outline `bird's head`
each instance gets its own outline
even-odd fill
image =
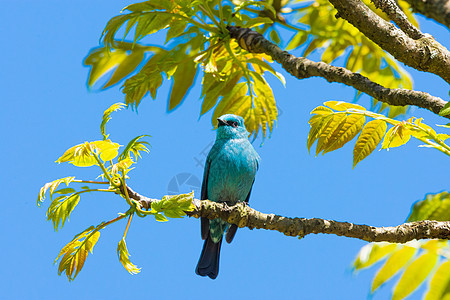
[[[244,124],[244,120],[242,117],[232,114],[223,115],[216,120],[218,120],[217,135],[217,139],[222,139],[243,138],[247,138],[249,134]]]

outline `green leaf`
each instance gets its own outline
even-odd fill
[[[103,135],[105,141],[107,139],[109,135],[106,134],[105,125],[106,127],[107,122],[111,119],[110,114],[111,116],[112,112],[118,111],[127,106],[123,103],[121,103],[120,102],[112,105],[106,110],[104,112],[101,125],[100,127],[101,131],[102,136]]]
[[[67,220],[68,220],[71,213],[78,204],[80,198],[79,194],[72,194],[69,196],[61,196],[54,199],[48,209],[47,214],[47,219],[48,221],[52,220],[55,232],[61,222],[61,229]]]
[[[133,275],[139,273],[141,269],[139,268],[130,261],[129,256],[130,256],[126,245],[125,239],[123,238],[119,243],[117,248],[117,252],[119,260],[127,271],[131,274]]]
[[[197,70],[196,65],[193,61],[188,61],[178,65],[177,70],[173,77],[173,83],[170,95],[169,102],[169,111],[173,110],[173,109],[179,105],[192,85],[194,81]]]
[[[54,192],[56,195],[56,193],[59,194],[67,194],[76,192],[76,190],[72,188],[62,188],[64,189],[60,189]]]
[[[425,253],[417,259],[407,268],[397,284],[395,288],[393,293],[392,300],[398,300],[403,299],[415,290],[425,279],[429,274],[433,268],[436,264],[439,256],[435,253]]]
[[[165,44],[174,38],[175,38],[183,34],[184,30],[186,29],[187,23],[186,21],[182,20],[173,19],[171,22],[171,23],[167,32],[166,37]]]
[[[165,222],[169,220],[163,215],[159,213],[157,213],[153,216],[155,216],[156,221],[161,222]]]
[[[279,44],[281,43],[281,39],[278,33],[275,29],[271,29],[273,30],[270,33],[270,38],[275,44]]]
[[[450,102],[447,102],[441,110],[440,109],[439,115],[441,116],[445,116],[450,114]]]
[[[55,262],[62,256],[58,269],[58,276],[65,272],[70,281],[74,280],[83,267],[89,251],[92,253],[94,247],[98,240],[100,236],[100,232],[98,231],[103,224],[101,224],[95,228],[92,226],[87,229],[81,233],[75,236],[73,240],[66,245],[61,251],[58,256],[55,260]]]
[[[126,77],[131,73],[137,68],[144,58],[145,52],[143,49],[134,49],[134,51],[130,51],[131,53],[126,56],[118,66],[107,83],[101,88],[104,89],[116,84],[120,81]]]
[[[49,189],[50,198],[58,186],[62,183],[66,183],[67,186],[73,181],[75,180],[75,177],[66,177],[64,178],[58,179],[51,182],[45,184],[40,190],[37,200],[37,205],[40,206],[43,202],[45,198],[45,194]]]
[[[166,216],[170,218],[180,218],[186,215],[185,211],[192,211],[195,207],[192,202],[194,196],[193,192],[190,193],[171,196],[164,196],[161,200],[151,203],[151,211],[154,215],[156,220],[162,222],[168,221],[168,219],[161,214],[162,212]]]
[[[289,42],[286,48],[286,51],[292,50],[300,46],[305,43],[308,37],[308,33],[304,31],[298,31]]]
[[[147,153],[149,153],[149,149],[145,146],[150,144],[149,143],[145,141],[139,141],[141,138],[146,137],[152,137],[149,135],[141,135],[132,139],[127,145],[118,158],[119,161],[123,160],[127,158],[131,158],[131,153],[133,153],[137,162],[137,157],[141,158],[140,152],[143,151]]]
[[[371,293],[372,293],[387,281],[391,279],[400,269],[404,267],[413,256],[416,253],[417,249],[413,247],[405,246],[400,246],[400,249],[396,251],[389,257],[384,265],[380,269],[377,273],[372,283]]]
[[[256,18],[251,18],[246,22],[243,25],[243,27],[248,28],[250,28],[258,26],[265,24],[272,24],[273,22],[270,18],[264,17],[254,17]]]
[[[442,192],[437,194],[428,194],[425,199],[417,202],[413,206],[411,212],[408,218],[407,222],[411,222],[425,220],[450,221],[450,194],[447,192]]]
[[[353,266],[355,270],[360,270],[369,267],[382,259],[386,256],[391,254],[397,248],[397,244],[384,242],[378,243],[372,243],[368,244],[361,248],[360,252],[358,254]]]

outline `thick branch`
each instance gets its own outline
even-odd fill
[[[419,39],[424,37],[424,34],[418,30],[415,26],[410,23],[405,14],[399,7],[395,1],[391,0],[372,0],[376,7],[379,8],[387,14],[390,19],[396,23],[399,27],[401,29],[410,37],[415,40]]]
[[[412,39],[401,30],[391,23],[384,20],[375,13],[360,0],[329,0],[338,11],[338,15],[346,20],[357,28],[361,32],[383,49],[390,53],[398,60],[418,70],[434,73],[450,83],[450,52],[436,41],[431,35],[427,35],[417,40]]]
[[[337,82],[345,84],[369,95],[382,102],[392,105],[402,106],[409,105],[413,105],[427,109],[437,114],[444,106],[446,102],[440,98],[432,96],[428,93],[404,89],[392,89],[386,88],[374,82],[358,73],[354,73],[345,68],[332,66],[322,62],[314,62],[308,59],[301,57],[296,57],[281,49],[276,45],[264,38],[261,34],[246,28],[241,28],[230,26],[228,29],[232,38],[236,39],[241,47],[253,53],[264,53],[269,55],[276,61],[281,64],[284,69],[296,78],[301,79],[317,76],[325,78],[329,82]]]
[[[431,18],[444,25],[450,28],[450,0],[405,0],[410,4],[414,11],[422,14],[429,18]]]
[[[376,227],[365,225],[360,225],[344,222],[314,218],[310,219],[302,218],[292,218],[271,214],[262,213],[251,208],[243,203],[230,207],[223,203],[218,203],[206,200],[201,201],[195,198],[193,202],[196,208],[192,211],[186,214],[194,218],[204,217],[211,219],[220,218],[232,224],[237,224],[240,228],[245,227],[252,229],[262,229],[278,231],[286,235],[301,238],[311,233],[316,234],[320,233],[337,235],[360,239],[370,242],[379,242],[384,241],[388,242],[403,243],[416,239],[450,239],[450,222],[426,221],[407,223],[394,227]],[[143,207],[148,209],[155,200],[142,196],[128,188],[128,191],[132,198],[140,202]]]

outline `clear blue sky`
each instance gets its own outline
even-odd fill
[[[301,240],[262,230],[240,229],[232,244],[222,247],[220,274],[215,281],[195,275],[194,271],[202,246],[199,220],[183,219],[160,224],[151,218],[135,218],[127,238],[132,261],[143,269],[139,275],[129,275],[117,259],[116,248],[125,227],[125,222],[117,223],[103,231],[93,255],[89,255],[83,269],[74,282],[69,283],[66,277],[57,275],[57,266],[52,264],[61,248],[83,229],[109,219],[126,210],[126,204],[119,196],[90,194],[83,196],[64,229],[55,233],[45,214],[48,202],[41,208],[35,207],[38,189],[50,180],[72,175],[82,178],[95,178],[100,172],[94,168],[78,169],[70,165],[53,163],[67,148],[87,140],[100,139],[99,125],[103,111],[113,103],[123,101],[123,95],[117,86],[102,92],[88,91],[86,84],[88,69],[81,64],[90,48],[97,46],[101,32],[107,21],[130,2],[126,1],[53,1],[2,1],[0,34],[2,38],[0,79],[2,94],[2,108],[0,112],[2,153],[2,208],[0,212],[0,226],[2,235],[0,281],[1,299],[117,299],[143,297],[188,299],[205,297],[217,299],[244,298],[362,299],[368,295],[373,269],[353,275],[349,266],[364,242],[337,236],[311,235]],[[300,217],[318,217],[381,226],[398,225],[404,221],[413,202],[433,193],[448,189],[448,158],[434,150],[418,148],[416,142],[388,151],[377,151],[352,170],[352,148],[349,144],[341,150],[317,157],[308,154],[306,147],[309,112],[326,100],[353,100],[354,90],[339,84],[329,84],[323,79],[297,80],[286,74],[287,88],[272,79],[272,85],[281,113],[278,124],[271,137],[260,148],[260,140],[254,144],[262,159],[250,201],[251,206],[260,211]],[[151,150],[131,173],[130,186],[147,196],[159,198],[168,193],[170,181],[180,173],[187,173],[201,180],[203,169],[195,163],[205,158],[201,153],[215,137],[210,120],[211,112],[200,118],[200,88],[194,88],[181,107],[167,114],[167,91],[171,84],[166,81],[155,102],[147,96],[136,111],[126,110],[116,113],[107,127],[112,139],[124,145],[138,134],[150,134]],[[413,71],[416,88],[448,100],[448,85],[437,76]],[[446,46],[450,47],[450,36],[445,28],[420,18],[423,28]],[[427,124],[443,124],[448,122],[422,109],[412,109],[408,116],[422,116]],[[385,299],[391,292],[392,284],[382,288],[372,299]],[[188,191],[190,186],[180,186],[180,192]],[[422,298],[419,291],[412,299]],[[160,43],[159,38],[147,42]],[[368,97],[361,102],[367,106]]]

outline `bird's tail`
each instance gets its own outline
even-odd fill
[[[214,279],[218,276],[219,268],[219,260],[222,238],[218,243],[214,243],[209,234],[205,241],[200,258],[196,268],[196,274],[203,276],[208,276],[212,279]]]

